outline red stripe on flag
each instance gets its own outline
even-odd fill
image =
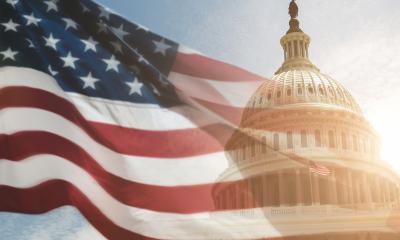
[[[237,191],[247,195],[250,200],[254,192],[246,179],[228,182],[220,182],[182,186],[159,186],[140,183],[129,181],[105,171],[92,157],[77,145],[59,136],[44,132],[20,132],[10,135],[0,135],[0,159],[7,159],[13,161],[24,161],[24,159],[33,156],[43,154],[49,154],[61,157],[77,165],[91,175],[101,187],[116,199],[124,204],[140,208],[163,212],[186,214],[192,213],[209,212],[221,210],[221,206],[217,208],[214,204],[215,199],[212,192],[216,189],[225,189],[234,184]],[[247,205],[223,206],[224,210],[242,209],[253,208],[263,203],[254,202]],[[234,200],[232,197],[231,201],[239,202],[239,199]],[[8,195],[0,195],[7,199]]]
[[[224,119],[230,123],[235,127],[239,127],[241,122],[244,111],[246,108],[235,107],[230,105],[224,105],[218,104],[203,100],[194,98],[190,98],[205,108],[209,111],[219,116],[223,119]],[[234,130],[236,129],[231,129]]]
[[[48,92],[37,89],[25,87],[8,87],[0,90],[0,109],[11,107],[29,107],[43,109],[58,114],[69,120],[78,126],[88,134],[92,138],[103,145],[117,152],[124,154],[140,156],[168,158],[175,158],[200,155],[222,151],[224,150],[224,145],[229,139],[232,133],[232,128],[219,124],[214,124],[198,128],[173,130],[167,131],[154,131],[129,128],[108,124],[88,121],[83,117],[73,104],[62,98]],[[223,110],[222,105],[221,107],[215,106],[214,108]]]
[[[172,67],[171,71],[192,76],[205,79],[210,79],[220,81],[236,82],[255,81],[260,81],[267,80],[262,77],[232,65],[197,54],[189,54],[178,52],[174,63]]]
[[[0,158],[16,161],[20,161],[31,156],[42,154],[52,154],[63,158],[77,165],[89,173],[107,192],[120,201],[131,206],[163,212],[180,213],[192,213],[214,211],[215,209],[212,197],[212,189],[218,184],[220,187],[231,183],[228,182],[222,183],[209,183],[196,185],[178,186],[158,186],[133,182],[114,175],[106,171],[87,153],[81,148],[75,144],[59,136],[44,132],[21,132],[11,135],[0,135]]]

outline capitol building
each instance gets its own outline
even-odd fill
[[[226,147],[226,152],[230,160],[230,166],[220,177],[219,181],[233,181],[229,186],[223,185],[214,189],[213,196],[217,208],[222,210],[239,209],[237,213],[254,219],[254,224],[261,218],[268,219],[277,231],[290,240],[337,240],[400,240],[400,226],[396,229],[391,221],[396,214],[395,209],[400,206],[400,179],[398,174],[380,158],[380,142],[376,132],[363,115],[359,105],[346,88],[333,78],[321,72],[309,59],[310,37],[301,30],[297,16],[298,11],[296,3],[292,0],[289,11],[291,17],[290,28],[280,41],[284,51],[284,62],[270,81],[266,81],[252,96],[242,117],[239,131],[232,136]],[[247,180],[235,181],[243,178]]]

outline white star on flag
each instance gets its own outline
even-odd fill
[[[75,62],[80,58],[76,58],[72,56],[71,52],[69,52],[66,57],[61,57],[61,58],[64,62],[64,67],[70,67],[74,69],[75,69]]]
[[[122,39],[127,35],[128,35],[128,32],[124,31],[123,28],[123,24],[121,24],[118,28],[112,27],[113,31],[118,37]]]
[[[77,25],[78,27],[77,23],[72,20],[68,18],[62,18],[62,19],[65,23],[66,24],[65,29],[66,30],[68,30],[70,28],[77,29]]]
[[[18,51],[11,51],[13,50],[9,47],[7,50],[0,52],[1,55],[3,55],[3,60],[10,59],[14,61],[15,61],[15,55],[18,54]]]
[[[47,10],[45,11],[50,12],[52,10],[56,11],[57,13],[58,9],[58,8],[55,2],[51,1],[47,1],[43,2],[47,5]]]
[[[101,21],[97,23],[98,29],[97,33],[103,33],[101,32],[107,33],[107,29],[108,30],[104,23],[102,23]]]
[[[31,15],[23,15],[24,18],[27,19],[26,25],[28,26],[32,24],[33,25],[38,26],[38,24],[41,20],[40,18],[36,18],[33,14],[32,12]]]
[[[84,83],[83,89],[88,88],[96,89],[95,84],[95,83],[99,81],[99,79],[93,77],[91,72],[89,72],[89,74],[85,77],[80,77],[80,78]]]
[[[5,28],[5,32],[9,31],[13,31],[17,32],[17,27],[21,25],[19,24],[18,24],[12,21],[12,19],[11,19],[6,23],[2,23],[1,26],[2,24]]]
[[[100,12],[99,16],[100,18],[103,17],[108,20],[109,20],[110,16],[110,11],[109,13],[108,8],[100,7],[99,8]]]
[[[118,42],[110,42],[110,43],[113,47],[114,48],[114,52],[117,53],[119,52],[122,53],[122,45]]]
[[[130,89],[129,95],[131,95],[135,93],[140,94],[138,95],[142,96],[141,87],[142,89],[143,83],[140,83],[136,77],[135,78],[133,82],[126,82],[126,85],[128,85]]]
[[[114,55],[113,55],[109,58],[111,59],[102,59],[107,65],[106,71],[113,70],[117,72],[118,72],[118,65],[120,64],[119,61],[116,60]]]
[[[43,37],[46,43],[45,42],[45,46],[47,46],[54,49],[54,50],[58,50],[57,49],[56,45],[60,40],[61,39],[53,38],[53,36],[51,32],[50,35],[48,38],[44,37]]]
[[[166,55],[166,51],[170,48],[172,47],[170,46],[169,45],[165,43],[164,39],[161,39],[161,41],[157,41],[153,40],[153,42],[155,46],[154,53],[160,53],[165,56]]]
[[[84,40],[82,38],[81,42],[83,42],[85,46],[84,51],[85,52],[89,50],[94,50],[92,51],[96,52],[96,45],[99,43],[96,41],[91,37],[88,38],[90,39]]]
[[[149,63],[145,57],[141,54],[137,48],[136,48],[132,50],[134,50],[134,51],[138,56],[138,61],[140,62],[144,62],[145,64],[149,64]]]
[[[7,0],[6,2],[12,6],[14,9],[15,7],[15,5],[18,4],[18,0]]]

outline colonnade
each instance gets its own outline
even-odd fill
[[[271,206],[322,205],[339,205],[351,207],[363,205],[372,207],[375,204],[380,204],[399,203],[400,197],[400,191],[399,186],[389,180],[374,174],[342,168],[337,168],[328,176],[324,176],[309,172],[307,168],[284,170],[254,177],[233,183],[226,188],[222,189],[214,196],[217,208],[222,209],[237,209],[258,207]]]
[[[293,40],[286,42],[284,45],[285,56],[285,60],[286,60],[299,57],[308,58],[308,43],[304,40]]]

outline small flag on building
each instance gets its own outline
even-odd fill
[[[310,171],[312,172],[320,175],[327,176],[331,174],[331,170],[325,166],[322,165],[313,161],[310,161],[309,166]]]

